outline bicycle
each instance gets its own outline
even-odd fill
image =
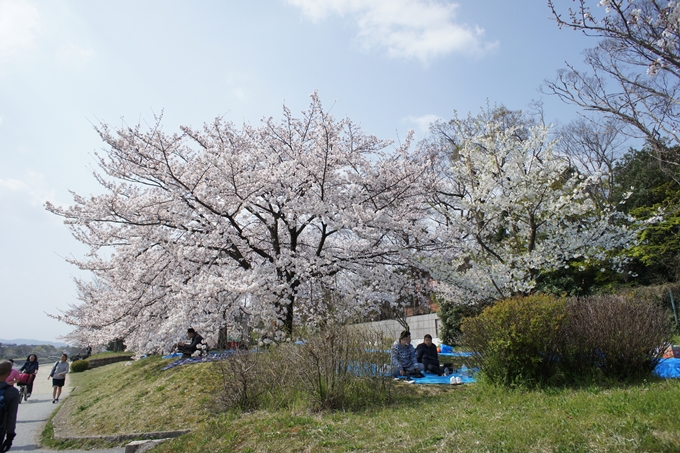
[[[19,404],[23,401],[28,401],[28,385],[32,383],[35,379],[36,375],[32,374],[22,373],[19,378],[17,384],[19,387],[19,391],[20,395]]]

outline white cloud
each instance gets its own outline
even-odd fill
[[[438,120],[443,119],[437,115],[433,114],[427,114],[422,116],[417,117],[413,116],[409,116],[404,119],[406,121],[416,125],[418,131],[424,134],[428,134],[430,124]]]
[[[358,38],[366,49],[383,48],[391,58],[417,58],[425,62],[437,57],[455,52],[472,56],[481,56],[498,44],[494,42],[490,43],[483,40],[484,30],[477,26],[473,27],[456,21],[457,4],[434,0],[288,0],[289,4],[299,7],[307,18],[316,22],[332,14],[351,17],[356,23],[359,29]]]
[[[48,185],[45,180],[44,174],[29,171],[24,180],[11,178],[5,179],[0,179],[0,201],[6,196],[16,201],[20,199],[32,206],[42,206],[47,200],[56,204],[56,195],[54,190],[49,189]]]
[[[0,57],[6,57],[32,46],[36,34],[40,28],[40,18],[37,8],[32,4],[25,0],[0,0]]]
[[[67,62],[71,63],[77,61],[82,61],[90,59],[96,55],[95,51],[88,47],[86,48],[73,44],[62,46],[57,53],[57,57],[63,62]]]

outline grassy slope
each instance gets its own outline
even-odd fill
[[[680,381],[668,381],[621,389],[557,390],[549,392],[532,391],[528,392],[510,391],[483,386],[467,386],[463,388],[439,388],[418,398],[407,398],[400,404],[366,413],[340,413],[329,415],[290,414],[284,411],[273,413],[257,412],[238,417],[226,415],[219,416],[193,433],[158,447],[154,452],[177,452],[196,451],[209,452],[232,451],[266,452],[407,451],[411,452],[488,451],[540,452],[547,451],[576,452],[631,452],[635,451],[680,452]],[[418,386],[408,386],[406,391],[415,392]]]
[[[159,370],[171,360],[162,360],[157,356],[134,362],[128,366],[121,362],[70,375],[76,390],[71,396],[70,435],[90,435],[128,433],[182,429],[194,429],[209,416],[217,381],[211,377],[212,363],[181,367],[166,371]]]
[[[151,357],[126,367],[122,362],[71,376],[79,389],[72,396],[72,425],[77,434],[106,434],[177,429],[192,429],[193,433],[158,446],[153,452],[211,452],[234,451],[266,452],[405,451],[413,452],[456,451],[576,452],[597,451],[623,452],[632,451],[680,452],[680,380],[660,381],[617,388],[562,389],[545,391],[512,391],[481,385],[462,387],[399,385],[394,405],[360,413],[313,414],[282,410],[269,412],[259,411],[246,414],[217,413],[215,396],[221,384],[217,367],[207,364],[186,366],[163,372],[158,370],[169,361]]]

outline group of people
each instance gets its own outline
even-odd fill
[[[391,348],[391,375],[396,378],[400,376],[420,378],[424,377],[423,370],[438,375],[444,374],[445,368],[440,364],[436,345],[433,344],[431,335],[427,334],[424,337],[424,341],[415,348],[411,345],[411,335],[409,331],[405,330],[400,333],[399,339],[394,342]]]
[[[26,385],[26,399],[32,395],[34,381],[39,369],[38,357],[34,354],[30,354],[23,365],[18,371],[13,368],[14,360],[0,360],[0,452],[10,451],[15,435],[16,418],[21,396],[15,385]],[[62,354],[59,361],[54,364],[47,379],[52,379],[53,395],[53,404],[58,403],[66,377],[70,367],[67,354]]]

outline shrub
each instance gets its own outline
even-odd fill
[[[384,368],[385,362],[389,361],[381,347],[385,342],[383,333],[349,328],[342,326],[329,328],[310,336],[304,344],[291,349],[291,357],[295,365],[296,379],[300,382],[302,391],[311,398],[311,409],[320,410],[355,410],[385,402],[390,398],[392,381]]]
[[[458,345],[461,341],[462,334],[461,329],[462,321],[466,318],[474,317],[480,314],[487,304],[478,303],[476,304],[461,304],[453,301],[441,299],[438,297],[434,299],[439,305],[439,309],[438,316],[441,322],[439,337],[442,342],[448,345]]]
[[[90,368],[90,364],[89,361],[85,360],[75,360],[70,366],[70,371],[74,373],[84,372]]]
[[[573,299],[566,306],[567,320],[563,327],[562,335],[563,347],[562,360],[565,371],[572,376],[582,376],[594,373],[610,378],[621,379],[635,378],[650,375],[663,352],[663,345],[671,339],[671,329],[667,312],[658,304],[631,294],[623,295],[607,295]]]
[[[276,409],[298,405],[311,410],[354,410],[382,403],[391,397],[392,379],[382,371],[384,363],[389,360],[382,347],[384,340],[381,333],[373,333],[341,326],[327,328],[317,333],[309,335],[299,344],[286,343],[270,347],[263,351],[236,351],[220,362],[223,381],[222,401],[226,407],[247,410],[266,408]]]
[[[528,297],[520,297],[503,300],[492,307],[487,308],[477,317],[464,319],[461,326],[464,345],[479,354],[472,358],[476,365],[480,366],[484,374],[491,382],[506,385],[544,383],[558,371],[558,341],[565,318],[565,300],[546,295],[533,295]]]

